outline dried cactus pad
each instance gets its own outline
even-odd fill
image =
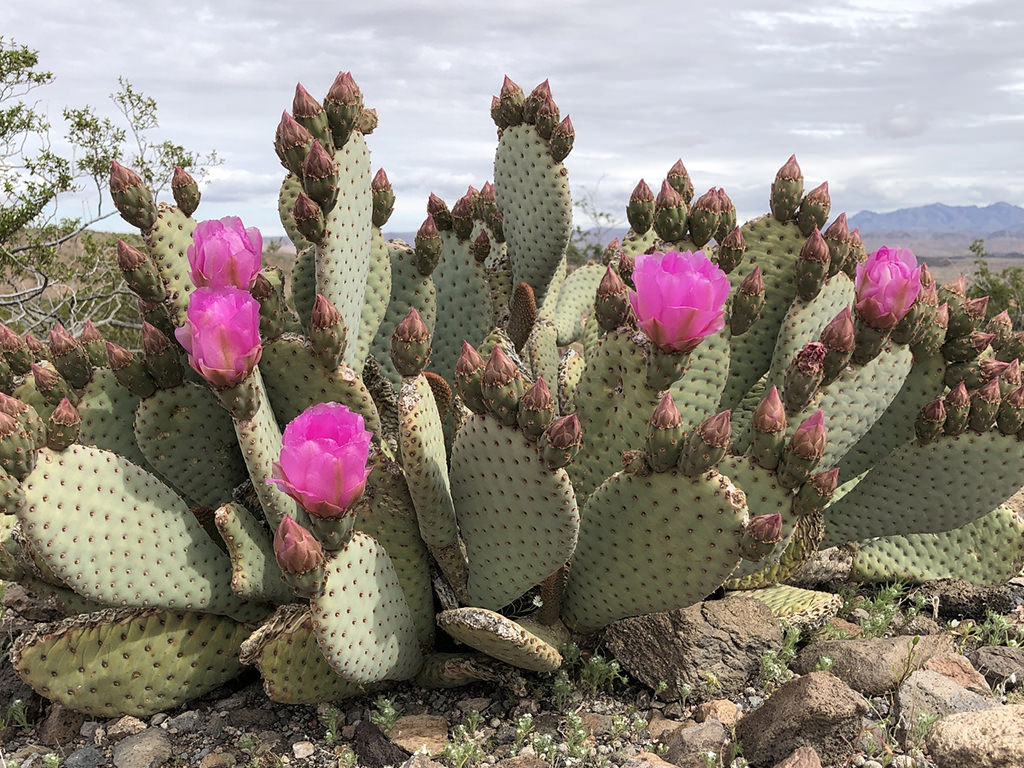
[[[836,594],[799,588],[787,585],[775,585],[765,588],[737,593],[740,596],[758,599],[768,605],[774,617],[786,626],[794,626],[804,630],[811,630],[821,626],[837,614],[842,606],[842,598]]]
[[[350,682],[334,673],[321,652],[313,634],[311,615],[308,605],[290,604],[282,606],[242,644],[240,658],[243,664],[256,666],[261,673],[265,693],[271,700],[287,704],[313,704],[336,701],[367,692],[367,687]]]
[[[243,625],[221,616],[161,610],[117,609],[69,618],[55,623],[40,625],[20,636],[11,649],[11,661],[19,676],[43,696],[61,703],[71,709],[95,716],[106,717],[122,714],[144,716],[172,708],[213,689],[236,676],[242,668],[238,658],[238,646],[250,631]]]
[[[698,602],[721,586],[740,562],[740,540],[748,515],[744,494],[725,476],[713,470],[693,479],[675,471],[643,475],[620,472],[610,478],[593,493],[582,510],[580,540],[563,597],[563,617],[570,626],[580,632],[595,631],[620,618],[679,608]]]
[[[254,606],[231,593],[231,561],[205,531],[179,496],[155,477],[114,453],[74,444],[63,452],[41,451],[36,467],[24,482],[26,502],[18,512],[23,530],[42,559],[64,583],[83,596],[109,605],[209,611],[252,619]]]
[[[552,672],[561,665],[562,657],[555,646],[558,642],[551,631],[544,632],[544,628],[536,624],[524,626],[525,620],[518,622],[491,611],[480,608],[458,608],[440,613],[437,619],[438,625],[453,638],[490,656],[520,668],[540,672]]]
[[[346,546],[334,554],[326,565],[324,594],[311,601],[314,629],[321,650],[336,673],[353,683],[373,683],[385,680],[405,680],[416,674],[422,664],[422,657],[409,607],[388,554],[374,538],[355,531]]]

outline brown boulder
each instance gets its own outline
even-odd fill
[[[939,768],[1021,768],[1024,764],[1024,704],[995,707],[983,710],[950,715],[939,720],[929,732],[925,740],[929,755]]]

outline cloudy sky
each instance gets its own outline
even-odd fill
[[[935,202],[953,204],[1024,203],[1024,10],[1017,0],[836,0],[830,3],[753,0],[701,3],[606,0],[520,0],[506,8],[473,0],[433,3],[249,0],[157,3],[134,0],[3,0],[0,35],[36,49],[57,80],[32,96],[58,121],[63,105],[91,104],[113,115],[108,99],[121,74],[159,104],[160,135],[197,150],[215,149],[225,162],[212,172],[199,213],[205,218],[234,214],[272,234],[281,231],[275,200],[282,173],[272,147],[274,129],[298,82],[322,97],[339,70],[350,70],[381,120],[370,140],[374,167],[385,167],[399,197],[390,230],[414,230],[423,219],[427,195],[433,190],[452,203],[471,185],[491,178],[496,132],[487,110],[506,73],[527,90],[548,77],[563,116],[570,113],[578,137],[567,162],[574,193],[621,217],[629,192],[642,176],[656,189],[670,165],[681,156],[700,194],[710,186],[724,186],[745,218],[767,210],[767,186],[790,153],[796,153],[809,184],[829,180],[834,211],[887,210]]]

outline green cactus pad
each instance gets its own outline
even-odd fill
[[[395,387],[400,386],[401,377],[391,361],[391,339],[396,327],[408,315],[410,308],[416,308],[423,322],[433,337],[437,315],[437,304],[436,289],[431,275],[423,275],[418,267],[414,249],[398,239],[387,243],[391,266],[391,293],[384,317],[373,340],[370,351],[379,363],[384,373]]]
[[[250,600],[275,604],[288,603],[295,599],[291,589],[284,581],[273,550],[272,536],[244,506],[236,503],[228,503],[217,508],[214,517],[217,530],[227,546],[233,569],[231,588],[236,595]]]
[[[402,469],[397,463],[381,455],[375,459],[365,494],[354,509],[357,529],[377,540],[388,553],[407,601],[420,644],[424,649],[432,647],[435,626],[433,594],[430,575],[430,561],[428,551],[420,534],[417,516]]]
[[[357,337],[364,293],[366,289],[371,249],[371,228],[372,198],[370,192],[370,155],[362,134],[355,130],[343,147],[335,151],[334,159],[338,167],[339,198],[344,202],[336,206],[327,214],[325,239],[316,249],[316,277],[317,293],[321,294],[337,308],[348,334],[344,362],[351,366],[355,362],[358,346]]]
[[[577,632],[595,631],[618,619],[687,606],[704,599],[725,582],[740,562],[740,541],[748,516],[744,495],[726,477],[713,470],[693,479],[674,471],[643,476],[622,471],[611,477],[592,494],[582,509],[580,539],[563,596],[563,619]]]
[[[842,597],[836,594],[799,588],[787,585],[775,585],[760,589],[742,592],[741,596],[759,600],[767,605],[776,619],[785,626],[794,626],[806,632],[822,626],[837,614],[843,603]]]
[[[366,429],[377,435],[380,431],[379,417],[372,397],[356,373],[346,365],[341,365],[334,371],[327,371],[316,357],[308,341],[303,337],[292,334],[284,334],[264,346],[259,368],[277,419],[282,428],[310,406],[323,402],[338,402],[363,416]]]
[[[139,403],[134,420],[137,443],[151,466],[180,492],[190,506],[198,505],[215,507],[231,497],[232,490],[247,478],[246,466],[235,437],[231,419],[209,388],[188,381],[176,387],[161,389]]]
[[[451,491],[469,563],[468,594],[472,605],[496,610],[513,601],[554,573],[569,560],[576,546],[579,529],[579,514],[574,493],[565,469],[548,470],[535,447],[517,427],[503,427],[493,416],[473,414],[457,434],[451,457]],[[495,484],[495,477],[502,477],[501,485]]]
[[[291,272],[291,293],[292,303],[301,323],[305,326],[309,323],[316,296],[316,249],[312,245],[297,252],[296,260]]]
[[[319,647],[336,673],[353,683],[366,684],[387,680],[405,680],[414,676],[422,664],[422,656],[407,602],[388,554],[379,543],[365,534],[355,531],[343,549],[334,553],[325,566],[325,593],[311,601],[314,630]]]
[[[586,318],[592,314],[596,292],[606,270],[606,266],[595,264],[586,264],[571,272],[566,278],[559,289],[553,315],[553,319],[557,332],[557,344],[564,346],[581,339]]]
[[[539,306],[543,301],[546,290],[563,257],[571,232],[572,201],[565,166],[551,158],[548,149],[548,142],[539,136],[534,125],[519,125],[506,128],[501,134],[495,156],[494,182],[497,205],[503,216],[503,228],[513,275],[513,283],[526,282],[533,288]]]
[[[348,681],[336,674],[322,654],[314,636],[309,606],[304,604],[291,604],[282,606],[241,644],[240,660],[242,664],[258,667],[263,681],[263,688],[269,699],[282,703],[309,705],[340,700],[363,694],[372,688]]]
[[[728,456],[718,464],[717,469],[729,477],[735,486],[744,492],[750,515],[755,516],[779,513],[783,519],[782,538],[773,551],[762,560],[755,562],[743,559],[726,586],[731,589],[749,588],[736,584],[778,562],[795,533],[799,517],[791,513],[792,498],[789,490],[777,484],[774,472],[764,469],[747,456]]]
[[[454,232],[450,230],[441,232],[442,250],[440,260],[432,275],[437,293],[437,317],[432,339],[432,350],[429,368],[452,383],[455,366],[465,341],[477,348],[491,330],[494,324],[489,297],[489,287],[484,265],[476,261],[470,250],[470,246],[481,227],[477,224],[470,239],[459,241]]]
[[[846,452],[866,434],[899,392],[912,364],[912,356],[908,347],[894,344],[887,348],[877,357],[865,365],[848,367],[834,381],[822,388],[812,402],[799,414],[787,420],[787,440],[804,420],[820,407],[824,411],[827,441],[824,455],[818,465],[822,469],[831,468],[841,461]]]
[[[946,435],[925,445],[914,442],[897,449],[873,469],[854,487],[840,498],[838,493],[825,512],[827,522],[824,544],[830,546],[882,536],[948,531],[962,526],[986,514],[1015,493],[1024,475],[1024,443],[994,431],[980,434],[970,431],[955,437]]]
[[[11,663],[21,678],[43,696],[79,712],[98,717],[122,715],[145,716],[174,708],[215,688],[241,673],[237,648],[249,632],[243,625],[219,615],[159,610],[115,609],[41,625],[19,637],[11,649]]]
[[[553,324],[546,320],[537,320],[523,348],[523,355],[534,380],[538,377],[543,377],[547,385],[558,381],[559,354],[556,343],[557,333]]]
[[[42,450],[37,465],[24,482],[26,502],[19,514],[25,536],[42,559],[61,581],[85,597],[113,606],[200,610],[235,616],[244,621],[260,614],[256,607],[231,593],[231,565],[228,558],[196,520],[180,497],[155,477],[114,453],[74,444],[61,453]]]
[[[646,252],[660,242],[655,230],[652,227],[642,234],[638,234],[631,229],[624,235],[621,241],[620,249],[625,255],[634,257],[639,254]]]
[[[914,423],[922,407],[930,401],[942,395],[945,390],[943,382],[947,365],[941,354],[915,360],[899,392],[882,415],[878,418],[867,433],[846,453],[840,464],[840,477],[844,479],[855,477],[881,461],[900,446],[915,439]]]
[[[167,290],[167,295],[164,301],[176,328],[184,325],[190,294],[195,288],[189,275],[190,267],[187,257],[187,249],[192,243],[192,234],[196,224],[195,220],[185,215],[177,208],[160,202],[156,222],[150,230],[144,233],[149,255],[156,266]]]
[[[378,227],[372,227],[370,262],[362,308],[353,367],[358,373],[362,372],[364,361],[370,353],[371,347],[385,316],[391,294],[391,260],[387,245]]]
[[[399,402],[401,424],[400,433],[400,449],[409,490],[417,515],[421,536],[452,586],[460,595],[464,594],[466,579],[465,557],[461,548],[447,467],[447,459],[441,422],[431,388],[424,376],[404,378]]]
[[[59,610],[63,612],[65,616],[76,616],[82,614],[87,614],[109,609],[106,605],[85,598],[70,590],[36,578],[26,577],[18,580],[19,584],[40,600],[51,600]]]
[[[519,668],[539,672],[553,672],[562,664],[562,658],[557,647],[559,643],[551,629],[525,619],[516,621],[482,608],[460,608],[444,611],[437,616],[438,626],[456,640],[488,655]]]
[[[585,370],[586,360],[576,349],[570,348],[559,361],[557,387],[558,412],[564,415],[575,411],[575,400],[577,388]]]
[[[301,234],[296,226],[293,212],[295,203],[302,190],[302,183],[300,178],[290,172],[283,180],[278,196],[278,213],[283,226],[288,237],[294,245],[298,254],[309,248],[313,247],[313,243],[309,241]]]
[[[137,443],[133,425],[135,412],[140,399],[118,384],[112,371],[105,369],[94,369],[92,380],[82,391],[77,408],[82,419],[78,442],[84,445],[92,445],[118,454],[145,469],[153,470]]]
[[[770,366],[775,345],[784,318],[796,294],[794,274],[796,260],[805,240],[794,222],[780,223],[769,215],[742,225],[742,233],[748,248],[740,265],[728,275],[734,292],[755,266],[760,266],[765,286],[766,303],[759,318],[747,332],[732,339],[731,360],[729,379],[722,396],[720,409],[729,408],[738,403]]]
[[[642,448],[645,443],[648,427],[647,423],[659,399],[660,392],[648,386],[645,373],[647,340],[643,332],[622,328],[605,335],[592,354],[588,356],[586,368],[576,390],[575,405],[583,430],[583,448],[568,470],[578,496],[583,500],[606,479],[622,468],[621,455],[623,451]],[[729,369],[729,348],[724,330],[707,339],[690,354],[686,373],[669,388],[683,418],[685,429],[694,426],[712,413]]]
[[[851,575],[858,580],[877,583],[898,580],[911,583],[919,583],[935,579],[960,579],[976,584],[1001,584],[1018,575],[1024,564],[1024,522],[1010,505],[1003,504],[993,511],[959,528],[939,533],[917,533],[887,536],[858,544],[854,553]]]

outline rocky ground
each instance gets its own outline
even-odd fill
[[[924,768],[1023,768],[1024,759],[1024,659],[1024,581],[1018,579],[1000,588],[980,589],[943,581],[909,593],[885,589],[867,597],[848,594],[844,617],[811,634],[784,633],[761,604],[745,599],[714,600],[684,610],[622,622],[609,629],[599,646],[567,657],[566,668],[552,676],[523,675],[504,688],[481,684],[453,690],[424,690],[402,685],[388,692],[317,707],[286,706],[267,701],[254,673],[187,705],[149,717],[94,720],[44,701],[17,680],[5,659],[0,667],[0,768],[40,766],[143,768],[162,766],[300,766],[304,768],[375,766],[542,768],[564,766],[812,768],[818,766]],[[53,619],[53,610],[9,584],[0,625],[0,649],[32,622]]]

